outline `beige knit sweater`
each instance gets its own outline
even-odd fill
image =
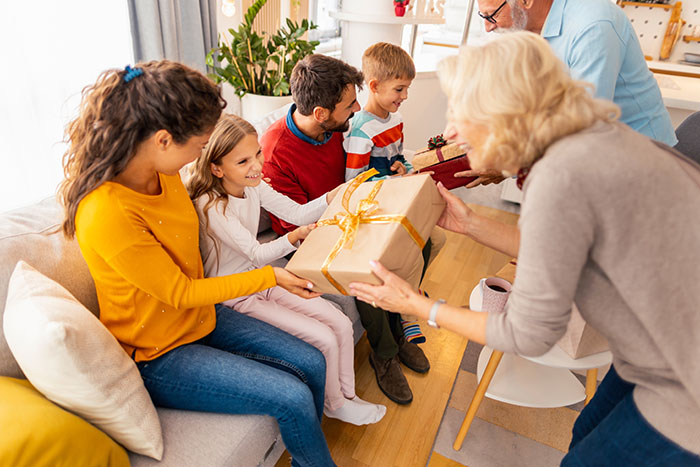
[[[562,139],[551,145],[542,159],[532,168],[524,187],[524,197],[519,224],[521,239],[515,283],[505,313],[489,316],[487,327],[487,344],[496,349],[532,356],[544,354],[564,333],[569,320],[572,300],[577,304],[584,319],[609,340],[616,370],[622,378],[636,385],[633,395],[638,408],[649,423],[667,437],[691,452],[700,453],[700,166],[622,125],[599,122],[588,129]]]

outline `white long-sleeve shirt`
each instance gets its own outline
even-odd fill
[[[245,187],[243,199],[229,195],[225,211],[222,202],[216,202],[207,210],[208,218],[208,234],[206,223],[206,217],[203,209],[208,199],[207,195],[202,196],[194,202],[200,219],[200,248],[204,265],[204,272],[207,277],[221,276],[246,271],[263,266],[297,249],[288,239],[288,234],[267,243],[259,243],[257,237],[261,207],[279,218],[296,225],[306,225],[317,221],[327,208],[326,195],[302,205],[277,192],[263,181],[256,187]],[[209,235],[217,239],[220,251],[218,260],[214,241]]]

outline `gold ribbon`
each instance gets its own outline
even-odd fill
[[[349,202],[352,195],[359,186],[368,179],[379,173],[376,169],[371,169],[356,176],[345,190],[342,199],[342,206],[344,210],[338,213],[332,218],[322,220],[317,222],[317,226],[325,226],[336,225],[342,230],[342,234],[325,260],[321,269],[323,275],[341,294],[348,295],[344,288],[332,277],[328,270],[330,265],[343,248],[348,249],[352,248],[360,224],[384,224],[397,222],[401,224],[418,246],[422,249],[426,243],[405,215],[371,215],[379,208],[379,204],[375,199],[383,184],[383,179],[377,182],[367,197],[360,200],[354,213],[349,210]]]

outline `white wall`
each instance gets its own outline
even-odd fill
[[[6,1],[0,7],[0,62],[3,66],[0,81],[0,180],[0,212],[30,204],[53,194],[63,177],[62,156],[66,148],[62,141],[65,124],[76,116],[82,88],[94,82],[100,72],[108,68],[123,67],[133,61],[133,55],[126,2],[97,2],[90,0],[73,0],[69,2],[39,1]]]

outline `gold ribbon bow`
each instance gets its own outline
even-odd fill
[[[426,243],[405,215],[371,215],[379,209],[379,204],[375,199],[383,184],[383,179],[377,182],[367,197],[360,200],[354,213],[349,210],[349,201],[356,189],[366,180],[379,173],[376,169],[371,169],[356,176],[346,189],[342,198],[342,204],[344,211],[337,213],[334,217],[317,222],[317,226],[325,226],[336,225],[342,230],[342,234],[325,260],[321,269],[324,276],[341,294],[348,295],[344,288],[332,277],[328,270],[331,263],[339,254],[341,249],[352,249],[360,224],[383,224],[397,222],[401,224],[418,246],[422,249]]]

